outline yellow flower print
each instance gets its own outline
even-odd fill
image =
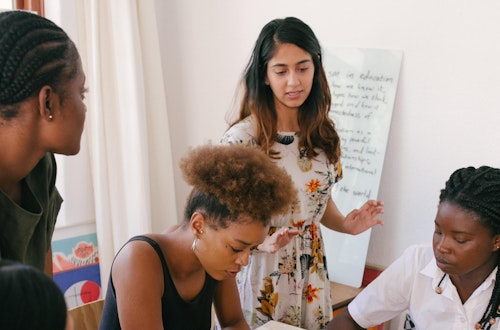
[[[308,229],[309,234],[311,238],[311,256],[312,260],[310,269],[311,273],[318,271],[318,265],[323,263],[324,256],[321,247],[319,236],[319,227],[316,223],[312,223]]]
[[[278,302],[278,293],[274,293],[274,288],[271,277],[264,277],[264,290],[260,290],[261,296],[257,297],[258,300],[262,305],[256,309],[271,319],[274,314],[274,309]]]
[[[341,179],[343,178],[343,169],[340,159],[337,164],[336,163],[335,168],[337,172],[337,176],[335,182],[337,182]]]

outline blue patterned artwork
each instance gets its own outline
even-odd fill
[[[101,286],[97,240],[96,233],[58,240],[52,241],[53,259],[53,267],[54,279],[65,295],[66,301],[69,309],[101,298]]]

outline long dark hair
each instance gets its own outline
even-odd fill
[[[265,83],[268,62],[274,56],[277,45],[288,43],[296,45],[310,54],[315,68],[312,88],[309,96],[299,110],[298,119],[301,133],[299,139],[299,146],[308,158],[312,158],[316,156],[315,148],[323,149],[331,163],[336,163],[340,157],[340,140],[332,120],[328,115],[331,105],[331,95],[325,72],[322,63],[321,47],[319,42],[311,28],[301,20],[294,17],[289,17],[282,19],[275,19],[266,24],[261,31],[256,42],[250,59],[245,70],[243,80],[244,95],[240,107],[239,117],[231,126],[243,120],[252,114],[256,121],[256,129],[255,138],[257,143],[269,156],[278,157],[278,153],[272,150],[276,135],[277,117],[272,90]]]
[[[441,190],[439,199],[440,203],[445,202],[449,202],[456,205],[465,210],[470,211],[477,215],[484,225],[491,229],[493,235],[500,234],[500,169],[482,166],[478,168],[468,167],[459,169],[454,172],[446,183],[445,189]],[[490,300],[482,317],[477,324],[482,329],[490,329],[500,315],[499,309],[500,301],[500,272],[497,270],[495,285]]]

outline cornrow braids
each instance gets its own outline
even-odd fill
[[[469,167],[456,170],[450,177],[440,195],[440,203],[444,201],[450,202],[464,209],[477,214],[483,223],[492,230],[493,234],[500,234],[500,169],[484,166],[477,168]],[[495,285],[490,300],[482,317],[476,325],[475,329],[491,329],[492,325],[496,323],[496,318],[500,316],[500,272],[497,270]],[[499,262],[498,266],[500,266],[500,257]]]
[[[23,11],[9,11],[0,13],[0,117],[7,119],[16,117],[18,112],[16,104],[35,94],[43,85],[48,85],[55,89],[60,85],[64,78],[63,72],[69,66],[69,61],[78,56],[74,45],[66,33],[59,27],[51,21],[38,15]],[[74,68],[70,67],[69,75],[73,75]]]

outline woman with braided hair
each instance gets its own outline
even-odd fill
[[[73,155],[79,152],[81,137],[84,125],[86,109],[83,101],[85,92],[85,77],[78,52],[74,44],[62,29],[49,20],[32,13],[21,11],[0,12],[0,258],[6,258],[29,264],[51,275],[52,271],[51,241],[57,216],[62,200],[55,186],[56,176],[56,164],[53,154]]]
[[[439,330],[444,329],[500,329],[500,279],[498,275],[500,240],[500,169],[486,166],[477,168],[469,167],[456,170],[451,176],[440,194],[432,245],[418,245],[408,248],[405,253],[372,282],[349,304],[347,309],[329,323],[327,329],[361,329],[385,322],[408,310],[405,329]]]

